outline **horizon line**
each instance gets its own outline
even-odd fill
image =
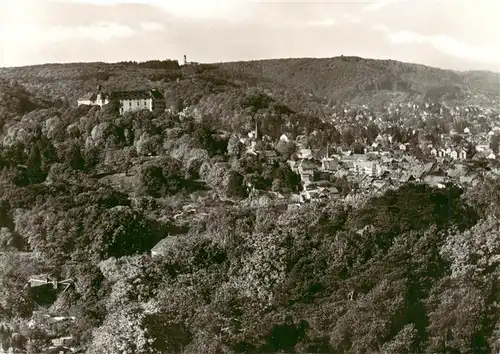
[[[496,71],[483,69],[469,69],[463,70],[447,68],[414,62],[403,61],[389,58],[373,58],[363,57],[356,55],[336,55],[338,56],[316,57],[274,57],[244,60],[216,61],[218,62],[196,62],[197,64],[216,65],[234,63],[273,61],[284,60],[321,60],[341,58],[343,57],[348,58],[356,58],[365,60],[382,61],[390,61],[436,69],[461,73],[480,72],[490,73],[500,75],[500,71]],[[51,62],[14,66],[0,66],[0,70],[5,69],[14,69],[54,65],[94,64],[105,64],[109,65],[116,64],[120,64],[129,62],[138,63],[142,63],[150,61],[176,61],[181,68],[183,65],[179,59],[165,58],[152,58],[143,61],[131,60],[125,60],[117,62],[111,61],[104,61],[100,60],[94,61],[86,61],[76,62],[72,61],[64,62]]]

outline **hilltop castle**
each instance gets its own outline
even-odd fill
[[[164,95],[156,89],[148,90],[120,91],[114,91],[109,94],[103,91],[101,86],[98,84],[96,93],[89,93],[77,100],[78,106],[82,105],[103,106],[113,101],[119,103],[119,113],[122,114],[129,112],[146,109],[153,112],[164,112],[166,105]]]

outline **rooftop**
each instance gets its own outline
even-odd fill
[[[157,90],[136,90],[134,91],[115,91],[111,92],[110,97],[110,99],[140,99],[155,98],[159,99],[163,98],[163,95]]]

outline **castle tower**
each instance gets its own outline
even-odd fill
[[[185,54],[183,58],[184,58],[184,65],[187,65],[187,57]]]

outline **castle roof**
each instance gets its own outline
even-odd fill
[[[96,93],[95,92],[91,92],[87,93],[78,99],[80,100],[83,101],[89,101],[94,102],[97,100],[98,94],[101,94],[101,99],[106,99],[110,96],[107,93],[103,92]]]
[[[114,91],[110,94],[110,98],[111,100],[115,99],[122,100],[145,99],[152,98],[161,99],[164,97],[163,96],[159,91],[154,89],[155,90],[145,90],[123,91]]]

